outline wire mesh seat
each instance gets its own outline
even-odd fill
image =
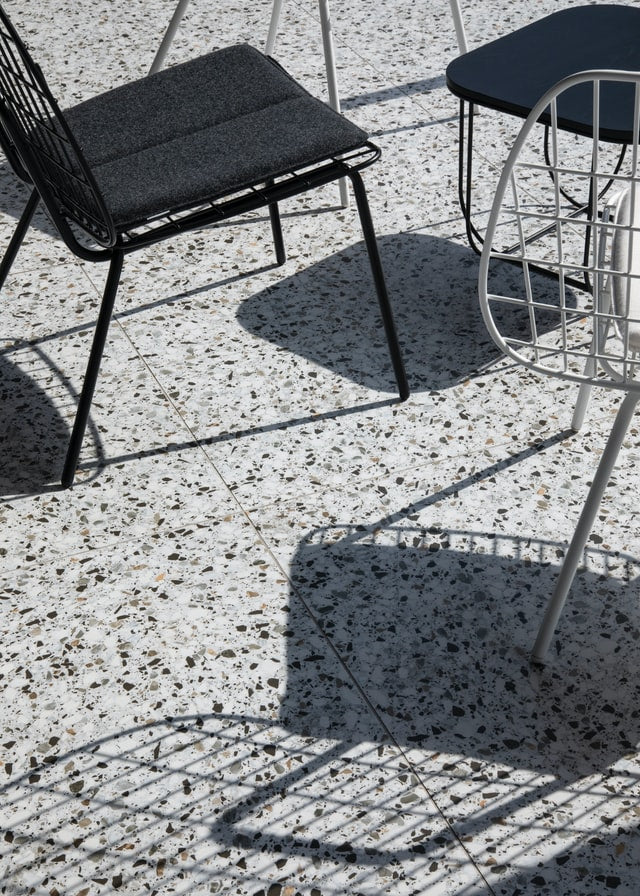
[[[595,385],[623,392],[624,396],[575,531],[533,649],[533,660],[542,661],[545,657],[626,432],[640,395],[640,73],[601,71],[582,72],[564,79],[545,94],[527,117],[502,172],[489,221],[480,267],[479,294],[483,316],[492,338],[507,356],[535,372],[580,384],[571,427],[577,431],[582,425],[591,388]],[[575,136],[563,131],[562,113],[567,102],[574,108],[577,101],[591,117],[591,135]],[[628,149],[621,161],[619,148],[609,142],[607,115],[614,99],[618,114],[625,108]],[[546,160],[534,129],[538,121],[548,123],[550,135],[549,156]],[[506,253],[493,247],[504,240],[515,243]]]
[[[69,249],[82,259],[110,265],[62,477],[64,487],[73,483],[125,255],[146,246],[257,209],[268,208],[278,264],[286,261],[278,202],[347,176],[352,183],[400,398],[404,401],[409,391],[361,171],[379,157],[379,150],[362,130],[310,95],[272,59],[246,44],[228,47],[116,88],[62,112],[47,85],[43,75],[0,6],[0,144],[16,174],[34,188],[0,265],[0,288],[5,281],[38,204],[42,202]]]

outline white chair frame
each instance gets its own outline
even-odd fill
[[[468,50],[468,45],[465,26],[462,17],[459,0],[450,0],[450,7],[460,54],[465,54]]]
[[[534,371],[581,384],[572,424],[575,431],[581,427],[592,385],[623,391],[624,395],[549,602],[532,651],[532,660],[543,663],[602,499],[640,395],[640,354],[631,344],[631,331],[640,329],[640,313],[630,300],[632,284],[640,282],[640,215],[635,214],[634,205],[640,210],[640,73],[603,71],[582,72],[567,78],[548,91],[526,119],[501,174],[486,233],[479,274],[479,295],[483,318],[494,341],[508,357]],[[558,275],[557,329],[547,334],[536,331],[541,313],[552,313],[552,306],[540,299],[530,273],[546,263],[535,243],[525,242],[525,228],[537,217],[522,186],[524,176],[551,169],[548,181],[551,200],[547,223],[555,226],[557,252],[552,264]],[[583,158],[590,160],[588,170],[576,172],[559,155],[558,98],[567,90],[583,84],[592,84],[593,136],[579,139],[589,141]],[[607,169],[599,136],[602,85],[633,84],[632,137],[627,154],[628,160],[623,170]],[[588,179],[596,199],[581,223],[563,211],[560,186],[563,175]],[[493,294],[488,287],[490,274],[495,272],[495,262],[515,261],[523,275],[520,296]],[[545,111],[549,115],[551,134],[551,166],[530,161],[531,143],[528,138]],[[493,250],[497,228],[509,217],[517,222],[521,245],[513,256]],[[563,255],[564,233],[581,226],[592,243],[581,264]],[[592,294],[578,310],[572,307],[567,282],[573,271],[589,279]],[[504,314],[517,312],[529,316],[530,334],[527,339],[504,334]],[[619,219],[619,198],[602,199],[608,185],[610,195],[627,190],[632,202],[628,221]],[[628,248],[620,261],[620,240]],[[618,265],[611,266],[618,245]],[[618,301],[613,297],[617,287]]]

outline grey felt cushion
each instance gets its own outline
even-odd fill
[[[295,167],[305,166],[364,144],[367,134],[308,93],[274,62],[246,44],[220,50],[115,89],[67,110],[64,115],[86,158],[116,224],[121,227],[171,209],[176,210],[268,179]]]

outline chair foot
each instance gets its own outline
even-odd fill
[[[286,255],[279,211],[277,203],[273,203],[268,206],[272,232],[274,243],[277,265],[283,265],[286,261]]]

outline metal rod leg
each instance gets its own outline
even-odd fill
[[[282,0],[274,0],[272,10],[269,29],[265,47],[265,55],[272,55],[274,50],[279,24],[282,6]]]
[[[637,394],[627,393],[620,407],[600,461],[556,584],[554,592],[549,602],[532,651],[532,661],[543,662],[560,616],[570,587],[601,501],[637,403],[640,398]]]
[[[571,427],[576,433],[581,429],[584,419],[590,396],[592,387],[590,383],[582,383],[579,389],[575,407],[571,423]]]
[[[176,32],[189,4],[190,0],[179,0],[168,26],[149,71],[149,74],[153,74],[159,70],[163,64]]]
[[[278,205],[277,203],[272,203],[268,206],[276,255],[277,264],[280,265],[284,264],[286,260],[286,255]]]
[[[0,288],[3,286],[9,273],[18,251],[22,243],[40,199],[38,192],[33,190],[24,209],[0,264]]]
[[[399,345],[392,311],[387,290],[376,238],[365,189],[359,172],[352,170],[349,174],[352,181],[363,233],[368,253],[377,293],[400,398],[404,402],[409,396],[410,392]]]
[[[93,396],[109,327],[123,264],[124,253],[120,250],[116,250],[111,261],[95,331],[82,389],[61,480],[63,487],[67,488],[73,483],[82,443],[88,420]]]
[[[318,0],[326,72],[329,98],[329,104],[336,112],[341,113],[341,108],[336,69],[336,61],[330,13],[329,0]],[[349,205],[349,192],[346,178],[342,178],[339,182],[340,204],[346,209]]]
[[[590,398],[592,387],[591,383],[584,382],[580,385],[571,423],[571,427],[574,432],[578,432],[582,426]],[[597,370],[597,363],[594,356],[590,356],[585,365],[584,375],[591,378],[595,377]],[[592,346],[595,352],[596,340],[596,336],[594,335]]]

